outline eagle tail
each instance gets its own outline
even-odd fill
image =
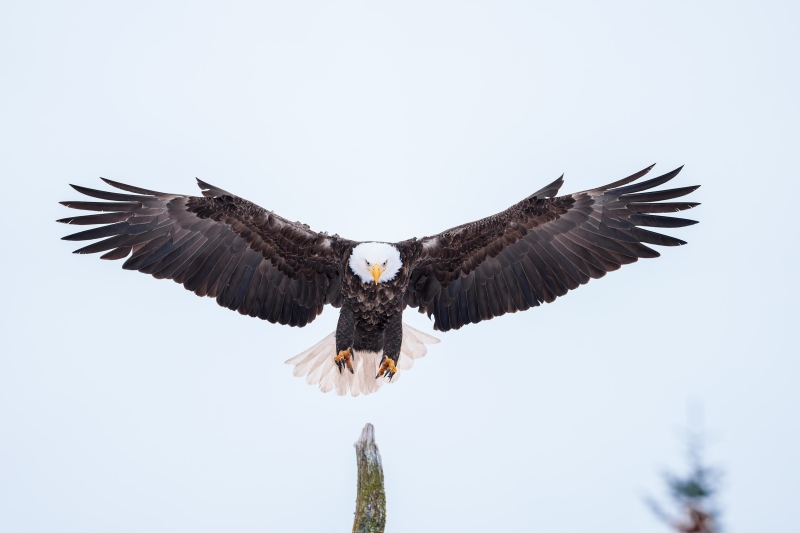
[[[339,371],[334,361],[335,349],[335,331],[308,349],[285,362],[294,366],[293,374],[297,377],[305,376],[308,384],[313,385],[318,384],[321,391],[326,392],[335,391],[339,395],[345,395],[349,392],[353,397],[375,392],[384,384],[390,381],[386,377],[375,378],[383,353],[355,351],[353,361],[354,373]],[[426,345],[440,342],[438,339],[403,323],[403,335],[400,355],[397,366],[398,370],[390,382],[394,384],[400,377],[403,371],[413,368],[414,361],[426,355],[427,349]]]

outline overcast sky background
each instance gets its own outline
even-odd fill
[[[663,531],[641,500],[662,493],[661,471],[685,466],[684,441],[693,405],[707,437],[707,459],[726,471],[720,502],[729,533],[799,531],[797,496],[800,492],[797,221],[800,134],[798,2],[255,2],[29,2],[0,5],[0,167],[3,230],[0,383],[0,530],[12,532],[348,531],[352,524],[356,474],[353,445],[365,422],[373,422],[384,461],[388,499],[388,532],[437,531]],[[625,268],[543,307],[447,333],[403,379],[369,397],[336,397],[304,384],[283,362],[333,331],[338,313],[331,309],[301,331],[242,317],[167,282],[123,270],[115,263],[70,254],[77,244],[59,241],[70,229],[53,221],[73,214],[56,202],[80,197],[66,184],[101,185],[98,175],[158,190],[196,194],[196,176],[312,227],[359,240],[396,240],[433,233],[501,210],[566,172],[565,194],[619,179],[656,161],[658,173],[686,164],[674,186],[703,185],[690,199],[704,204],[689,214],[701,224],[668,232],[690,243]],[[433,323],[409,309],[404,320],[428,332]]]

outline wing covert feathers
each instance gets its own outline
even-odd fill
[[[650,166],[628,177],[598,188],[553,198],[562,182],[561,178],[501,213],[422,239],[422,247],[426,255],[414,271],[405,299],[407,304],[435,318],[434,329],[444,331],[548,303],[595,278],[642,258],[658,257],[659,253],[647,245],[681,246],[685,241],[644,228],[676,228],[696,224],[694,220],[660,215],[692,208],[700,204],[689,202],[661,202],[683,197],[696,190],[698,185],[651,192],[676,177],[682,167],[652,179],[640,181],[654,166]]]
[[[336,239],[312,231],[305,225],[290,222],[246,200],[198,180],[204,196],[196,197],[157,192],[104,179],[107,184],[131,194],[104,191],[73,185],[78,193],[107,202],[66,201],[61,204],[74,209],[100,212],[61,219],[57,222],[81,226],[92,225],[98,226],[65,236],[64,240],[94,242],[74,251],[81,254],[106,252],[100,258],[108,260],[126,259],[122,268],[147,273],[159,279],[172,279],[198,295],[215,298],[220,306],[271,322],[303,327],[321,313],[326,303],[340,305]]]

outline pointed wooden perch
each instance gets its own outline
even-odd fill
[[[356,508],[353,533],[384,533],[386,519],[386,501],[384,487],[384,480],[381,457],[374,439],[374,427],[368,422],[364,428],[360,437],[354,445],[356,450],[358,472]]]

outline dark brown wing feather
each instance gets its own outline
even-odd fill
[[[77,225],[104,225],[66,236],[65,240],[81,241],[103,239],[79,249],[75,253],[105,252],[101,259],[126,259],[123,268],[174,280],[198,295],[214,297],[221,306],[272,322],[302,327],[321,313],[325,304],[341,306],[340,285],[338,266],[349,241],[314,232],[303,224],[291,222],[246,200],[198,180],[204,196],[198,197],[169,194],[139,188],[104,179],[110,185],[133,194],[124,194],[73,186],[80,193],[109,202],[60,202],[65,206],[81,210],[98,211],[102,213],[62,219],[58,222]]]
[[[688,209],[700,204],[684,202],[651,203],[681,197],[696,190],[697,186],[653,192],[642,192],[666,183],[678,174],[681,168],[647,181],[636,182],[651,170],[652,166],[626,178],[599,188],[559,197],[554,197],[563,182],[561,178],[501,213],[422,239],[422,255],[413,273],[405,297],[406,303],[435,318],[435,329],[445,331],[550,302],[594,278],[598,278],[640,258],[659,257],[658,253],[645,244],[668,246],[686,244],[681,240],[644,229],[639,226],[671,228],[695,224],[694,220],[654,215]]]

